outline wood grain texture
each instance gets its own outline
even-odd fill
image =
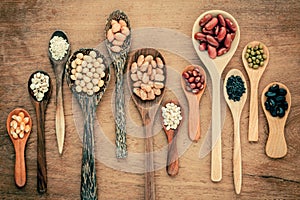
[[[64,30],[68,35],[73,50],[84,47],[94,47],[104,40],[103,27],[108,16],[114,9],[123,9],[130,18],[132,29],[135,30],[150,27],[167,28],[191,37],[191,30],[195,20],[202,13],[211,9],[222,9],[233,15],[239,23],[241,34],[240,43],[235,54],[224,70],[222,77],[233,67],[242,71],[249,87],[249,80],[243,66],[241,58],[243,48],[249,41],[258,40],[264,42],[270,50],[270,60],[258,87],[258,95],[262,93],[263,88],[271,82],[280,81],[290,89],[292,100],[291,110],[286,122],[285,133],[288,151],[284,158],[275,160],[266,157],[265,148],[269,130],[261,105],[258,106],[258,120],[259,142],[250,144],[247,139],[249,115],[249,95],[241,116],[241,138],[243,165],[243,187],[240,195],[235,195],[232,173],[232,161],[233,143],[232,139],[233,121],[227,107],[225,121],[222,131],[222,145],[223,177],[221,182],[213,183],[210,179],[210,154],[200,160],[199,153],[211,119],[211,91],[207,88],[200,103],[201,126],[202,136],[198,143],[191,143],[183,153],[181,140],[177,140],[180,163],[179,167],[180,173],[175,177],[168,177],[165,167],[155,170],[156,200],[175,199],[299,199],[300,195],[300,141],[300,94],[299,90],[300,56],[300,2],[296,0],[286,1],[282,0],[268,1],[253,0],[249,7],[249,1],[241,0],[226,1],[216,0],[187,1],[167,0],[140,1],[114,0],[109,2],[88,0],[83,2],[78,0],[70,1],[2,0],[0,6],[0,123],[0,197],[6,199],[80,199],[82,142],[74,119],[73,96],[64,80],[63,87],[66,134],[63,155],[59,156],[55,130],[55,98],[52,94],[45,115],[45,135],[48,179],[47,194],[41,196],[36,192],[37,154],[36,156],[37,134],[36,115],[27,92],[27,82],[30,74],[39,69],[47,71],[54,82],[55,76],[47,55],[49,36],[57,29]],[[98,199],[144,199],[144,174],[121,171],[103,163],[103,160],[96,158]],[[23,107],[30,113],[33,123],[33,128],[25,150],[25,157],[27,172],[27,184],[21,189],[16,187],[14,181],[14,164],[15,160],[14,149],[6,132],[5,122],[8,114],[14,107]],[[115,83],[115,75],[112,69],[111,82],[96,111],[97,119],[108,140],[100,144],[114,143],[115,139],[114,115],[112,106]],[[198,59],[190,63],[179,53],[190,48],[186,47],[175,52],[159,49],[164,56],[169,68],[180,74],[184,67],[191,64],[197,64]],[[129,156],[134,152],[144,152],[144,140],[133,134],[139,131],[134,127],[128,127],[127,141]],[[130,118],[140,128],[142,120],[133,102],[129,100],[125,105],[130,111]],[[162,131],[155,132],[154,140],[154,150],[157,151],[168,144]],[[181,87],[173,89],[167,87],[164,99],[168,99],[183,93]],[[162,157],[168,158],[166,153],[154,157],[154,161]],[[182,128],[178,134],[185,135],[189,130]],[[180,99],[181,106],[187,106],[186,99]],[[107,154],[96,149],[95,155]],[[190,55],[196,54],[192,47]],[[167,80],[181,80],[174,77]],[[155,42],[152,37],[146,39]],[[157,118],[155,124],[161,122]]]

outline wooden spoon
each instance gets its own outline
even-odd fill
[[[81,199],[97,199],[97,191],[96,170],[95,166],[94,143],[94,135],[93,131],[94,125],[94,119],[96,111],[96,108],[108,86],[110,78],[110,72],[109,67],[106,60],[103,55],[94,49],[79,49],[73,53],[73,55],[69,59],[66,69],[66,76],[67,82],[73,94],[76,98],[80,106],[83,113],[84,119],[84,127],[83,142],[82,157],[81,180]],[[96,58],[102,58],[105,66],[105,77],[101,80],[104,80],[104,84],[97,93],[95,93],[91,96],[86,93],[81,92],[79,93],[76,91],[74,82],[70,77],[72,68],[71,63],[75,60],[78,53],[82,53],[84,55],[88,55],[91,51],[95,51],[97,55]]]
[[[70,51],[70,44],[67,53],[61,60],[57,60],[53,58],[49,49],[48,47],[48,55],[55,73],[56,81],[56,132],[57,142],[58,146],[59,154],[62,154],[64,141],[65,133],[65,122],[64,117],[63,100],[63,96],[62,87],[65,68],[66,63],[69,57]],[[66,35],[63,31],[58,30],[53,33],[50,39],[51,40],[54,36],[58,36],[63,38],[64,39],[69,43],[68,39]],[[49,46],[50,48],[50,40],[49,42]]]
[[[187,71],[195,69],[193,68],[197,68],[199,69],[201,74],[205,76],[204,86],[202,90],[201,90],[196,94],[192,93],[191,91],[187,91],[186,86],[186,82],[184,78],[182,76],[181,80],[181,84],[189,105],[189,137],[192,141],[197,142],[200,138],[200,109],[199,111],[200,101],[202,96],[205,90],[207,84],[206,83],[206,74],[202,67],[194,65],[190,65],[186,67],[185,67],[182,73],[186,72]]]
[[[32,125],[32,120],[28,112],[25,110],[21,108],[17,108],[15,109],[9,113],[6,123],[7,131],[14,146],[16,156],[15,165],[15,182],[18,187],[23,187],[26,183],[26,173],[25,154],[24,156],[25,151],[25,147],[31,131]],[[25,117],[29,117],[29,121],[28,124],[30,127],[30,131],[27,133],[25,133],[23,138],[20,138],[14,139],[11,133],[11,129],[10,122],[12,121],[12,117],[13,115],[17,115],[21,112],[25,113]]]
[[[266,155],[272,158],[280,158],[284,157],[287,153],[287,146],[284,134],[284,129],[287,118],[290,111],[291,105],[291,95],[289,90],[284,84],[277,82],[273,82],[266,86],[262,93],[261,100],[262,106],[268,122],[269,128],[269,132],[268,139],[266,145]],[[269,111],[266,110],[264,103],[266,102],[267,98],[265,94],[268,90],[273,84],[278,84],[280,88],[284,88],[287,92],[286,96],[286,100],[288,104],[288,107],[286,111],[285,110],[285,115],[281,118],[272,116]]]
[[[240,119],[243,108],[247,98],[247,88],[246,81],[243,75],[240,70],[234,69],[233,69],[228,72],[224,81],[224,88],[223,90],[225,99],[231,111],[234,123],[234,141],[233,162],[233,170],[234,180],[235,190],[237,194],[240,194],[242,182],[242,163],[241,152],[240,131]],[[227,93],[226,85],[228,80],[231,76],[237,76],[241,77],[244,83],[244,87],[246,88],[245,93],[241,97],[239,101],[234,101],[230,99]]]
[[[162,124],[164,131],[167,137],[168,143],[168,150],[167,163],[166,170],[169,176],[175,176],[178,174],[179,170],[179,163],[177,147],[177,135],[181,122],[176,129],[171,129],[167,130],[166,126],[162,122]],[[180,103],[176,100],[170,100],[172,101],[168,101],[163,104],[164,108],[168,103],[173,103],[178,106],[181,107],[179,104]],[[163,122],[163,119],[162,117],[162,121]]]
[[[111,21],[114,20],[118,21],[121,19],[125,21],[130,31],[130,33],[125,40],[121,51],[117,53],[112,51],[111,48],[112,44],[106,39],[105,42],[107,50],[112,60],[115,71],[116,78],[115,101],[115,110],[116,114],[115,118],[116,134],[116,158],[126,158],[128,153],[127,154],[126,135],[126,119],[124,107],[124,91],[123,86],[124,80],[123,76],[125,65],[130,48],[131,44],[131,28],[129,19],[123,11],[117,10],[112,12],[108,18],[106,23],[105,30],[105,37],[107,32],[111,27]]]
[[[212,128],[212,144],[211,167],[211,180],[218,183],[222,178],[222,162],[221,139],[221,85],[220,83],[221,79],[221,75],[224,69],[234,54],[236,50],[239,43],[240,37],[240,30],[237,22],[232,15],[224,11],[218,10],[210,10],[200,15],[195,22],[193,27],[192,36],[192,41],[196,52],[208,71],[212,81]],[[211,59],[208,55],[207,51],[199,51],[199,42],[194,37],[195,33],[199,32],[200,29],[199,22],[205,15],[211,13],[214,17],[218,14],[222,14],[226,18],[228,18],[236,25],[237,29],[235,37],[232,42],[230,50],[225,54],[214,59]]]
[[[248,76],[250,80],[250,85],[251,89],[249,90],[251,91],[250,98],[249,121],[248,140],[251,141],[258,141],[258,88],[260,79],[264,72],[266,68],[269,61],[269,52],[267,47],[263,43],[256,41],[255,41],[248,43],[244,48],[242,54],[242,59],[244,67],[247,72]],[[264,62],[264,66],[257,68],[259,69],[250,68],[246,59],[244,55],[245,55],[248,45],[257,46],[255,45],[262,44],[263,46],[264,53],[267,57],[267,58]]]
[[[36,115],[37,121],[37,170],[38,168],[37,175],[37,189],[39,193],[45,193],[47,190],[47,168],[46,164],[45,139],[45,114],[47,105],[51,96],[52,90],[51,78],[50,77],[46,72],[42,71],[35,71],[30,77],[28,81],[28,91],[30,95],[32,104],[35,108]],[[49,87],[47,92],[45,93],[42,101],[37,101],[30,87],[32,77],[38,72],[43,73],[49,77]]]
[[[153,151],[153,125],[155,116],[160,105],[164,94],[165,88],[161,89],[161,95],[156,97],[154,100],[149,101],[144,101],[140,99],[137,95],[133,94],[133,83],[130,77],[130,73],[131,64],[136,61],[140,55],[152,55],[154,58],[159,57],[162,59],[164,66],[164,74],[167,78],[166,70],[166,66],[165,61],[162,55],[157,50],[150,48],[143,48],[145,49],[140,49],[134,52],[129,58],[127,66],[127,80],[132,99],[136,106],[142,118],[143,124],[145,128],[145,165],[146,169],[145,176],[145,199],[147,200],[151,199],[155,199],[155,185],[154,174]],[[166,77],[164,80],[164,85],[166,82]]]

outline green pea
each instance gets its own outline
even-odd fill
[[[267,57],[264,53],[263,58],[266,59],[267,59]]]
[[[260,62],[260,60],[258,59],[256,59],[256,64],[259,64]]]
[[[255,55],[255,52],[253,51],[251,51],[251,55]]]
[[[262,49],[263,49],[263,45],[261,44],[259,44],[259,48]]]
[[[260,53],[263,54],[264,52],[263,48],[262,50],[261,48]]]
[[[250,49],[253,47],[250,45],[249,44],[247,48]]]
[[[256,46],[255,45],[254,50],[257,50],[258,48],[258,46]]]
[[[263,66],[264,64],[264,62],[262,60],[260,63],[260,66]]]
[[[258,49],[256,52],[257,55],[260,55],[260,51]]]
[[[253,67],[253,63],[249,63],[248,66],[252,68]]]
[[[251,57],[250,59],[249,57],[247,61],[249,62],[247,63],[249,63],[253,62],[252,61]]]
[[[250,53],[246,53],[245,56],[246,59],[248,59],[250,55],[248,54]]]
[[[258,59],[262,59],[262,56],[261,55],[257,55],[256,58]]]
[[[253,68],[256,69],[260,66],[257,65],[253,65]]]

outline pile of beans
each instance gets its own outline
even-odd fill
[[[235,76],[233,75],[229,77],[226,83],[226,89],[228,96],[229,99],[235,101],[240,101],[240,99],[244,93],[245,93],[246,89],[244,85],[244,82],[240,76]]]
[[[247,60],[249,68],[250,67],[256,69],[260,67],[260,66],[262,67],[264,66],[264,62],[267,58],[267,55],[264,54],[264,49],[263,51],[264,46],[261,44],[260,44],[253,47],[250,45],[247,46],[247,49],[245,55],[244,55]]]
[[[107,32],[106,36],[108,41],[109,41],[111,45],[110,50],[117,53],[121,51],[125,40],[130,35],[130,31],[128,27],[127,28],[127,24],[124,20],[120,19],[119,21],[113,20],[111,20],[111,27]]]
[[[182,73],[182,77],[183,77],[186,83],[186,90],[195,94],[199,93],[204,87],[205,80],[205,76],[202,74],[201,74],[200,70],[196,67],[193,68],[195,69],[188,70]]]
[[[211,14],[206,14],[199,22],[200,28],[199,32],[195,33],[194,37],[195,39],[200,41],[199,50],[202,51],[206,50],[208,51],[208,55],[213,59],[226,53],[230,50],[232,41],[234,40],[237,29],[236,25],[229,19],[224,17],[221,13],[216,16],[212,16]]]
[[[29,124],[30,118],[27,116],[25,116],[24,112],[20,111],[20,112],[12,116],[10,120],[10,133],[13,137],[14,139],[23,138],[25,133],[29,133],[31,129],[31,127]]]
[[[145,55],[140,55],[137,60],[137,61],[132,63],[131,66],[130,70],[131,72],[130,76],[132,81],[133,81],[133,92],[143,100],[154,100],[156,96],[157,96],[161,95],[161,91],[164,87],[165,73],[165,67],[163,62],[161,58],[157,57],[155,58],[151,55],[143,56]]]
[[[281,118],[282,117],[285,115],[285,112],[288,108],[288,104],[285,97],[287,93],[287,92],[284,88],[280,88],[278,84],[275,84],[271,86],[265,94],[265,95],[267,98],[267,99],[264,104],[267,111],[268,110],[270,112],[273,117],[277,117],[277,116]]]
[[[45,95],[49,90],[49,76],[41,72],[36,72],[31,79],[30,89],[33,91],[33,94],[37,101],[42,101]]]
[[[61,60],[67,53],[68,48],[69,50],[69,43],[62,37],[58,36],[54,36],[50,41],[50,45],[49,50],[51,53],[52,58],[54,58],[56,60]]]
[[[104,83],[104,79],[106,75],[105,71],[106,67],[103,60],[98,54],[96,51],[92,50],[91,51],[83,52],[78,52],[73,55],[70,60],[71,62],[68,67],[68,65],[67,64],[67,69],[69,73],[71,81],[75,84],[75,88],[76,92],[80,93],[81,92],[85,93],[91,96],[95,93],[99,92],[101,87],[103,87]]]
[[[175,104],[173,103],[168,103],[163,107],[162,108],[162,112],[163,122],[166,127],[166,130],[174,129],[173,130],[177,129],[178,125],[179,125],[181,120],[182,120],[181,112],[181,108]]]

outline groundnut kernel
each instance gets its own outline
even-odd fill
[[[166,126],[167,131],[168,130],[173,129],[173,130],[177,129],[178,125],[179,125],[181,120],[182,120],[181,110],[180,106],[175,105],[177,104],[172,103],[168,103],[163,107],[162,108],[162,114],[164,126]]]
[[[206,50],[208,51],[208,55],[213,59],[217,57],[227,53],[230,50],[233,39],[234,41],[235,34],[237,30],[237,26],[229,19],[224,17],[221,13],[216,16],[212,16],[211,14],[206,14],[199,22],[200,28],[199,32],[195,33],[194,38],[195,39],[199,41],[199,50],[202,51]]]
[[[185,80],[186,86],[186,90],[195,94],[199,93],[204,87],[205,81],[205,76],[202,74],[201,73],[198,67],[194,67],[194,68],[183,72],[182,75],[183,79]]]
[[[31,128],[31,127],[29,124],[30,120],[29,116],[25,116],[24,112],[20,111],[20,112],[13,115],[12,115],[9,123],[10,125],[10,133],[14,139],[20,139],[24,138],[25,134],[27,134],[30,132]]]
[[[79,59],[81,64],[77,64],[74,69],[70,70],[70,68],[67,68],[67,73],[68,73],[72,83],[74,84],[74,88],[77,93],[85,93],[90,96],[100,91],[101,87],[105,86],[104,85],[104,80],[106,76],[104,61],[98,54],[95,50],[82,50],[85,52],[78,52],[73,55],[70,59],[71,66],[74,61],[75,60]],[[72,58],[74,59],[72,62]]]
[[[32,77],[30,81],[31,81],[30,86],[31,91],[32,89],[33,94],[37,101],[42,101],[45,95],[49,90],[50,85],[49,76],[41,72],[36,72]]]
[[[110,24],[110,28],[106,33],[106,37],[108,41],[110,44],[110,48],[112,52],[119,53],[122,49],[125,41],[126,41],[130,34],[130,30],[128,27],[127,23],[122,19],[118,20],[120,21],[112,20]]]
[[[158,57],[155,58],[154,59],[152,55],[139,55],[137,59],[131,64],[130,73],[130,77],[132,82],[133,88],[133,93],[135,94],[143,100],[154,100],[157,96],[161,95],[162,91],[160,90],[164,89],[165,73],[165,66],[162,61],[162,59]],[[160,66],[159,70],[160,74],[157,74],[156,70],[159,68],[155,69],[158,65]]]

